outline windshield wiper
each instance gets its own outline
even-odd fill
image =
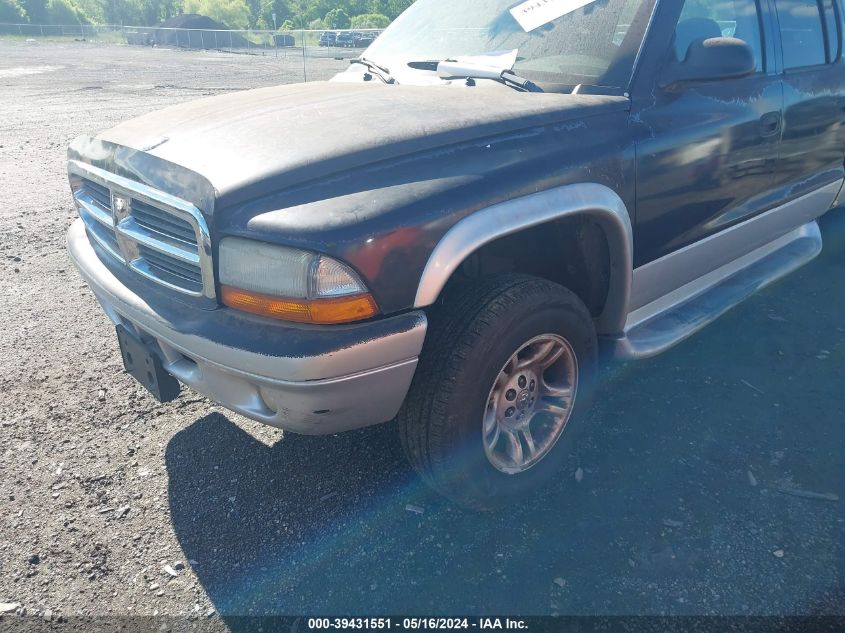
[[[533,82],[514,73],[506,70],[501,73],[500,78],[501,82],[505,84],[522,90],[528,92],[544,92],[543,89]]]
[[[482,79],[489,79],[525,92],[544,92],[537,84],[515,73],[510,69],[504,69],[463,61],[447,60],[440,61],[432,60],[412,61],[407,64],[412,69],[436,71],[442,78],[464,78],[469,80]]]
[[[350,59],[350,64],[359,64],[365,66],[371,74],[378,76],[385,84],[397,84],[396,80],[391,75],[390,70],[364,57]]]

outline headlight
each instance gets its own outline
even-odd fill
[[[354,271],[342,263],[325,256],[292,248],[239,238],[223,238],[219,250],[219,271],[223,303],[230,307],[260,315],[291,321],[320,324],[343,323],[366,319],[379,313],[376,303]]]

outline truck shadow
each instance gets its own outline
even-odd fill
[[[710,328],[661,357],[609,371],[594,410],[601,422],[550,489],[502,513],[469,514],[428,492],[406,465],[391,425],[323,438],[288,435],[269,447],[218,413],[200,419],[175,435],[166,449],[171,514],[175,533],[202,586],[223,618],[238,615],[311,614],[640,614],[770,614],[835,613],[845,601],[841,532],[845,503],[804,498],[780,492],[784,487],[845,496],[841,456],[845,450],[841,413],[845,408],[845,333],[841,314],[844,241],[840,214],[830,248],[819,260],[740,306]]]

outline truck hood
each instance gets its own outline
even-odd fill
[[[153,156],[202,176],[213,188],[218,205],[230,205],[369,164],[385,161],[458,143],[466,143],[538,126],[559,124],[628,106],[625,97],[521,93],[496,84],[471,88],[462,85],[424,86],[314,82],[233,93],[184,103],[131,120],[97,136],[95,140]]]

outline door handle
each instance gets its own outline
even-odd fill
[[[782,118],[780,112],[769,112],[760,117],[760,130],[761,136],[766,137],[774,136],[780,131]]]

